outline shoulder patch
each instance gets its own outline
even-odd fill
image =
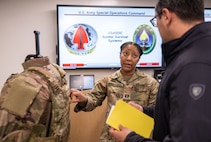
[[[191,84],[189,88],[189,93],[191,97],[195,100],[197,100],[203,96],[205,91],[206,86],[203,84]]]

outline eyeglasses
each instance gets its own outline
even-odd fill
[[[156,27],[157,27],[157,16],[159,15],[155,15],[150,21],[153,26]]]

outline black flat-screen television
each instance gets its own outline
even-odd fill
[[[155,11],[153,7],[142,7],[112,6],[95,6],[73,5],[57,5],[57,31],[58,35],[57,52],[57,61],[58,65],[64,69],[86,69],[90,68],[94,69],[101,68],[120,68],[120,48],[121,44],[127,41],[132,41],[138,43],[141,47],[144,53],[141,58],[137,65],[138,68],[158,68],[163,67],[162,57],[161,46],[162,41],[157,27],[153,27],[150,22],[150,18],[151,20],[155,14]],[[210,9],[206,9],[205,16],[206,21],[210,20]]]
[[[120,45],[127,41],[132,41],[138,43],[142,48],[144,52],[140,60],[136,66],[145,68],[150,67],[156,68],[162,67],[162,63],[161,40],[157,27],[153,27],[150,22],[150,18],[151,20],[155,14],[154,8],[150,7],[133,7],[101,6],[90,6],[68,5],[57,5],[57,24],[58,40],[57,49],[58,57],[57,61],[60,66],[64,69],[86,69],[90,68],[94,69],[101,68],[120,68]]]

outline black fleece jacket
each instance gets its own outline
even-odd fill
[[[148,142],[152,141],[167,142],[211,142],[211,113],[209,109],[211,108],[211,36],[211,23],[207,22],[208,23],[202,23],[197,25],[191,29],[180,38],[162,44],[162,50],[166,64],[166,69],[159,88],[156,105],[154,110],[151,108],[144,108],[144,113],[151,112],[152,117],[152,111],[155,122],[153,137],[153,139],[146,139],[143,137],[138,135],[134,132],[130,133],[126,138],[125,142]]]

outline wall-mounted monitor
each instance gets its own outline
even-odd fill
[[[95,78],[93,74],[87,74],[85,75],[70,75],[69,78],[69,88],[73,89],[82,90],[89,90],[93,88],[94,86]]]
[[[134,41],[140,45],[144,52],[140,60],[136,66],[146,68],[150,67],[156,68],[162,67],[161,39],[158,31],[157,27],[153,27],[150,22],[150,18],[151,20],[155,14],[154,8],[150,7],[129,7],[99,6],[90,6],[68,5],[57,5],[57,18],[58,40],[58,63],[63,69],[102,68],[120,68],[120,48],[121,44],[127,41]]]
[[[211,21],[211,8],[205,8],[204,14],[205,14],[204,18],[205,16],[205,21]]]

